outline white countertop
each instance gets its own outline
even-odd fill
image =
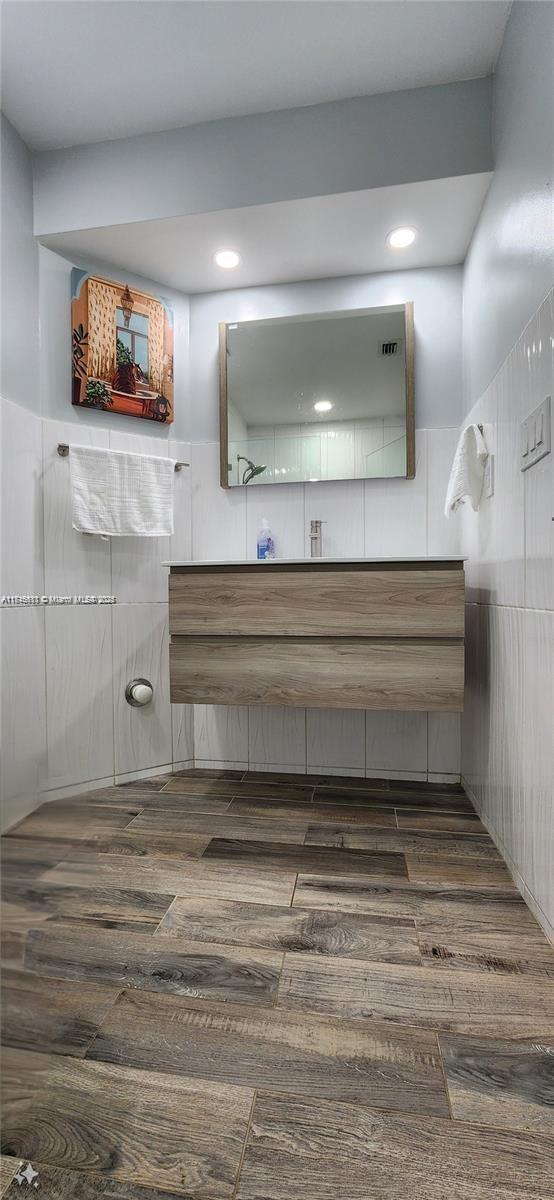
[[[274,565],[289,565],[293,566],[310,564],[316,565],[321,563],[343,565],[347,564],[390,563],[423,563],[427,564],[466,561],[467,556],[457,555],[442,556],[415,556],[411,557],[399,556],[391,556],[384,558],[361,557],[327,558],[328,557],[293,559],[279,558],[262,560],[254,559],[228,560],[169,560],[162,564],[171,567],[208,567],[251,566],[256,565],[262,567]]]

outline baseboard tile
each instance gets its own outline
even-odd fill
[[[114,776],[112,776],[77,783],[43,791],[40,797],[40,803],[56,800],[78,795],[89,791],[114,786]]]
[[[299,775],[304,775],[307,773],[304,765],[296,764],[269,763],[252,761],[249,765],[248,770],[260,772],[285,773]]]
[[[391,780],[403,780],[419,782],[427,782],[427,771],[422,772],[414,771],[397,771],[386,768],[376,768],[366,768],[365,775],[366,778],[385,778]]]
[[[195,756],[193,767],[200,769],[215,769],[238,770],[247,771],[249,766],[247,761],[223,760],[216,760],[197,758]]]
[[[308,762],[305,774],[336,776],[347,776],[359,778],[365,778],[366,774],[363,768],[354,768],[346,765],[334,767],[326,765],[320,765],[316,763]],[[381,772],[379,778],[383,777]]]
[[[166,763],[135,771],[114,775],[116,785],[143,779],[153,778],[159,775],[167,774],[171,774],[173,767],[173,763]]]

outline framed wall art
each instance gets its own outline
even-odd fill
[[[162,298],[142,291],[124,282],[116,282],[75,269],[72,273],[72,403],[77,406],[133,416],[143,419],[171,423],[173,419],[174,322],[172,310]]]

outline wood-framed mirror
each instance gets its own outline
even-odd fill
[[[219,324],[220,448],[220,481],[223,488],[283,483],[372,478],[414,478],[415,470],[414,322],[412,301],[397,305]]]

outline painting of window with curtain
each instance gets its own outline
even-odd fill
[[[163,299],[141,291],[124,282],[118,283],[74,269],[71,276],[72,292],[72,403],[79,406],[169,423],[173,421],[173,376],[174,336],[172,311]]]

